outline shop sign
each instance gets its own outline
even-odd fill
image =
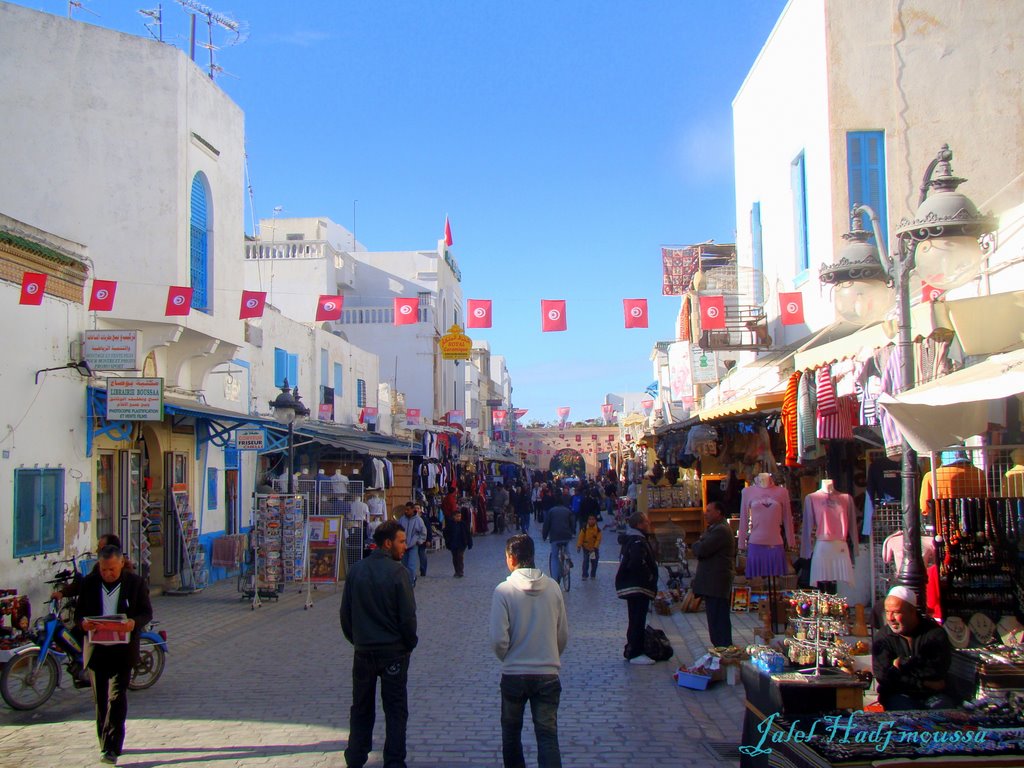
[[[479,418],[470,418],[465,420],[465,426],[470,429],[475,429],[479,428],[480,424]]]
[[[691,344],[685,341],[671,343],[668,348],[668,358],[671,394],[672,400],[683,403],[684,407],[692,409],[694,404]]]
[[[262,428],[237,428],[235,434],[236,449],[242,451],[257,451],[264,450],[266,446],[266,431]]]
[[[161,421],[163,417],[163,378],[107,378],[107,421]]]
[[[472,345],[472,341],[463,331],[461,327],[456,324],[451,326],[447,334],[441,336],[438,342],[444,360],[469,360],[471,355]]]
[[[139,369],[138,358],[138,330],[85,330],[83,334],[83,357],[93,371],[119,371]]]
[[[691,367],[693,384],[716,384],[719,380],[717,355],[716,351],[707,351],[692,345],[691,350],[692,365]]]

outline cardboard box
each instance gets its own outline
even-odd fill
[[[711,681],[710,677],[694,674],[680,670],[674,674],[678,686],[695,690],[706,690]]]

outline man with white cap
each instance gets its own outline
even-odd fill
[[[907,587],[897,586],[890,590],[884,602],[884,613],[886,624],[876,635],[872,648],[873,670],[876,679],[880,702],[885,710],[932,709],[955,707],[955,701],[944,692],[951,661],[951,646],[946,632],[932,619],[919,613],[916,594]]]

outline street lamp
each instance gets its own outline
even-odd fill
[[[834,266],[821,268],[821,282],[837,286],[836,301],[838,310],[842,291],[844,317],[865,322],[880,319],[886,308],[877,306],[891,285],[895,287],[898,318],[898,347],[901,391],[911,390],[915,384],[910,315],[910,274],[915,268],[920,279],[932,286],[946,290],[962,285],[976,277],[985,252],[979,238],[995,229],[996,219],[980,213],[975,205],[956,189],[965,179],[954,176],[950,164],[953,152],[944,144],[926,170],[920,191],[918,208],[913,219],[902,218],[896,231],[896,250],[892,257],[886,254],[876,212],[866,205],[853,205],[851,232],[843,237],[850,243]],[[920,513],[917,494],[917,454],[902,436],[902,466],[903,562],[895,583],[914,590],[922,606],[926,576],[921,550]],[[877,249],[866,242],[868,234],[858,226],[862,213],[870,218]]]
[[[288,481],[287,490],[289,494],[294,493],[294,427],[303,423],[309,415],[309,409],[302,403],[297,387],[293,391],[289,386],[288,380],[284,379],[281,391],[275,400],[269,402],[275,418],[279,423],[288,427]]]

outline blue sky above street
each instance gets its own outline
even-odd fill
[[[599,417],[605,393],[642,390],[653,378],[649,358],[653,342],[672,338],[679,299],[661,296],[660,245],[733,241],[735,234],[731,102],[784,6],[784,0],[622,2],[330,2],[205,3],[249,28],[244,43],[228,46],[231,35],[215,28],[219,85],[245,111],[247,151],[256,218],[271,217],[277,205],[283,217],[325,216],[351,229],[354,200],[356,237],[372,251],[433,249],[449,215],[466,298],[492,299],[494,328],[471,333],[507,359],[512,378],[514,405],[531,410],[526,419],[555,420],[557,406],[571,406],[570,420]],[[75,19],[148,38],[141,10],[157,3],[86,0]],[[177,2],[163,1],[165,43],[188,49],[188,15]],[[566,299],[568,332],[541,333],[540,299]],[[650,329],[623,329],[622,298],[649,299]],[[20,4],[64,17],[68,2],[39,0]],[[209,54],[198,48],[196,61],[205,67]],[[205,41],[206,23],[200,16],[199,39]],[[247,202],[247,229],[254,230]]]

